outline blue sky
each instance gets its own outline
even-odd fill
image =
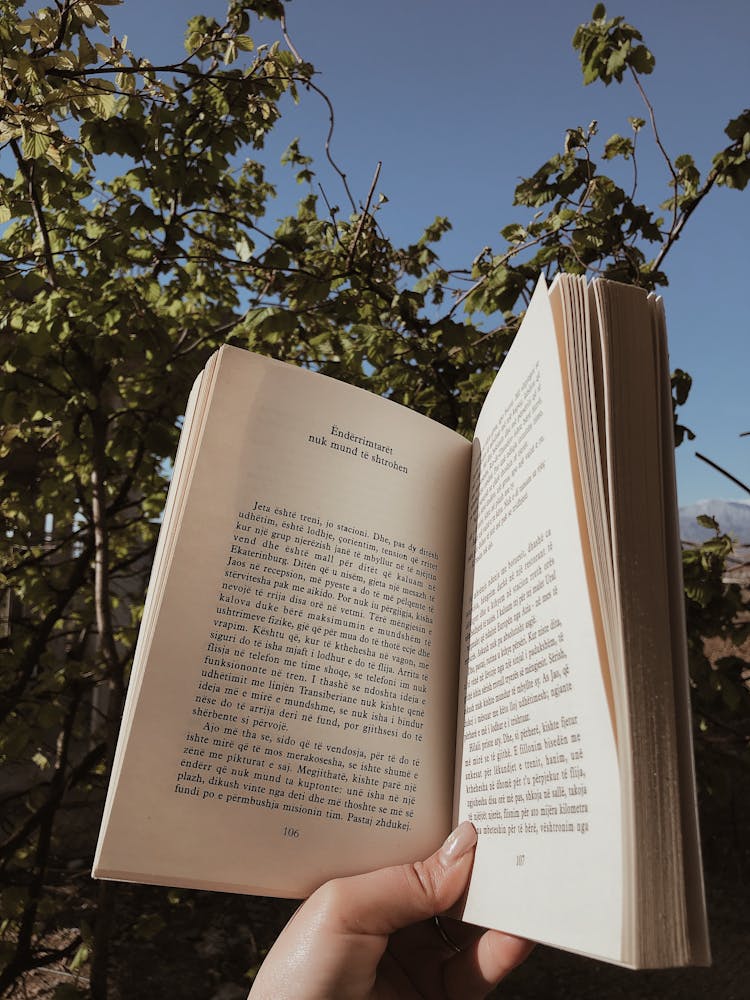
[[[333,148],[357,200],[365,200],[377,161],[383,162],[378,188],[390,199],[380,215],[381,226],[394,242],[414,241],[437,214],[449,217],[454,229],[442,244],[441,257],[446,266],[466,266],[483,246],[502,247],[498,231],[512,221],[525,221],[525,214],[512,206],[513,186],[561,148],[566,128],[598,120],[602,142],[614,132],[628,132],[627,116],[646,116],[639,96],[631,86],[583,86],[577,58],[570,44],[575,27],[590,16],[594,0],[538,0],[534,4],[495,0],[387,0],[295,0],[287,5],[288,30],[297,50],[319,70],[318,82],[332,99],[337,116]],[[666,262],[671,284],[664,292],[670,335],[671,363],[692,373],[695,387],[681,417],[698,438],[678,449],[678,482],[682,504],[713,496],[750,500],[749,496],[693,456],[698,449],[746,482],[750,479],[750,437],[738,437],[750,428],[750,326],[746,293],[750,260],[750,192],[718,190],[699,208]],[[672,156],[690,151],[703,174],[710,166],[711,155],[724,145],[723,126],[750,103],[750,5],[744,0],[649,0],[624,0],[607,8],[638,27],[656,57],[656,71],[645,80],[665,146]],[[186,19],[194,13],[223,15],[224,0],[127,0],[121,8],[109,8],[115,33],[128,35],[130,48],[156,62],[179,57]],[[322,162],[328,112],[312,95],[288,110],[264,160],[273,165],[291,137],[300,135],[302,149],[315,157],[318,176],[332,201],[341,203],[341,188]],[[665,168],[643,137],[639,170],[641,198],[651,205],[666,197]],[[284,185],[276,214],[285,215],[300,190]],[[270,25],[250,28],[256,38],[276,37]]]

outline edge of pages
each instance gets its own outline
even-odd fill
[[[668,540],[668,551],[672,553],[671,575],[674,582],[671,613],[674,657],[679,666],[675,673],[675,701],[677,705],[678,739],[682,752],[679,757],[682,819],[688,935],[694,964],[708,966],[713,961],[708,930],[707,905],[703,869],[697,795],[690,685],[686,643],[687,628],[682,570],[674,448],[672,400],[668,376],[670,368],[667,348],[666,321],[662,297],[658,297],[655,321],[658,333],[659,364],[663,375],[664,392],[661,403],[668,417],[663,423],[662,447],[668,458],[665,464],[666,533]]]

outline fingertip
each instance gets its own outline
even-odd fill
[[[489,930],[479,939],[477,949],[477,958],[481,971],[491,977],[495,977],[495,982],[499,982],[525,960],[534,948],[534,942],[501,931]]]
[[[441,847],[438,853],[438,859],[443,867],[448,867],[454,864],[475,847],[477,842],[477,831],[471,822],[467,820],[459,824],[450,834]]]
[[[499,931],[490,930],[484,932],[473,944],[449,960],[444,967],[444,984],[447,997],[475,998],[484,997],[528,957],[534,946],[533,942]]]

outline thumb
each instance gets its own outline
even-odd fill
[[[343,933],[389,935],[401,928],[429,918],[446,910],[459,899],[467,887],[477,838],[476,829],[466,820],[452,832],[438,851],[425,860],[378,870],[367,874],[334,880],[326,886],[335,899],[329,899],[328,913]]]

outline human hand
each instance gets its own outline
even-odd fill
[[[467,888],[477,837],[473,824],[464,822],[451,834],[441,848],[426,861],[385,868],[367,874],[333,880],[320,887],[293,916],[266,957],[252,987],[249,1000],[471,1000],[482,998],[530,953],[532,943],[498,931],[487,931],[445,918],[437,926],[433,918],[456,903]],[[443,925],[450,939],[440,932]]]

